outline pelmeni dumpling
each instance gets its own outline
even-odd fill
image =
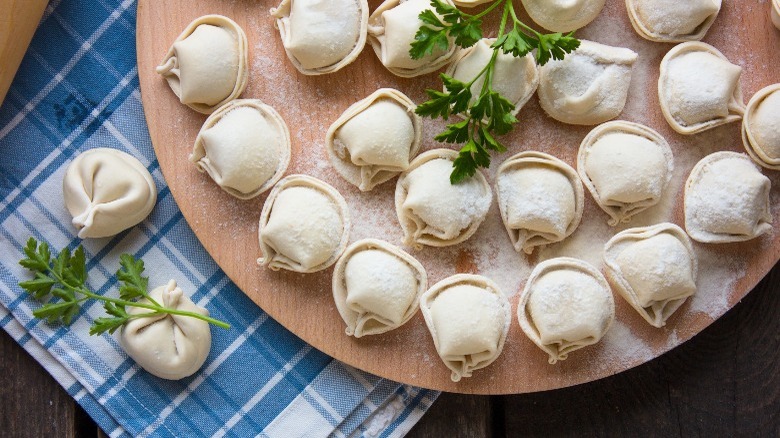
[[[780,0],[772,0],[770,15],[772,21],[776,28],[780,30]]]
[[[459,274],[440,281],[423,294],[420,300],[420,307],[438,353],[445,364],[452,371],[451,378],[456,383],[464,377],[471,377],[473,371],[487,366],[494,362],[502,351],[508,332],[511,321],[511,306],[506,297],[490,279],[477,275]]]
[[[124,152],[108,148],[96,148],[79,154],[68,166],[63,179],[63,196],[66,208],[73,217],[72,223],[78,231],[78,238],[96,238],[113,236],[141,222],[149,215],[156,203],[157,191],[153,178],[146,168],[135,158]]]
[[[510,101],[515,107],[511,114],[516,115],[532,96],[538,87],[539,79],[539,74],[533,53],[520,58],[499,51],[495,64],[492,80],[492,88]],[[460,50],[447,70],[446,74],[460,81],[467,83],[479,74],[492,58],[493,52],[491,45],[496,39],[482,38],[474,46]],[[484,83],[484,74],[473,83],[470,89],[472,93],[472,103],[477,100]]]
[[[750,159],[747,155],[728,151],[720,151],[704,157],[692,170],[686,183],[684,201],[686,231],[693,240],[704,243],[722,243],[746,241],[757,237],[772,230],[772,218],[769,195],[771,182]]]
[[[658,90],[662,112],[667,121],[674,130],[682,134],[695,134],[728,123],[740,120],[745,110],[740,82],[742,68],[729,62],[727,58],[715,48],[707,44],[699,42],[686,42],[676,46],[665,55],[661,63]]]
[[[742,136],[744,146],[751,158],[763,167],[780,171],[780,84],[775,84],[764,88],[755,94],[748,103],[742,125]]]
[[[209,114],[224,104],[238,97],[245,90],[248,80],[248,47],[246,35],[239,25],[227,17],[216,15],[208,15],[199,18],[190,23],[174,42],[160,66],[156,67],[156,72],[165,78],[173,91],[182,103],[200,113]]]
[[[396,89],[380,89],[364,99],[352,105],[332,124],[327,133],[325,142],[331,164],[344,179],[356,186],[362,191],[370,191],[376,186],[391,179],[408,168],[411,160],[418,154],[421,145],[422,131],[422,118],[415,113],[416,104],[405,95]]]
[[[591,131],[581,144],[578,155],[578,172],[583,182],[599,206],[610,216],[609,225],[613,226],[630,221],[632,217],[657,204],[671,179],[674,167],[672,150],[664,138],[657,132],[646,126],[626,121],[616,121],[603,124]]]
[[[547,114],[561,122],[580,125],[595,125],[617,117],[622,111],[626,103],[631,77],[632,67],[637,58],[637,54],[629,49],[609,46],[585,40],[582,40],[579,48],[560,61],[552,60],[540,68],[540,81],[538,92],[540,104]]]
[[[660,42],[680,42],[701,40],[705,35],[716,18],[721,8],[722,0],[689,0],[685,1],[671,0],[626,0],[628,15],[635,30],[642,37],[651,41]]]
[[[419,14],[425,10],[434,10],[429,0],[385,0],[369,17],[368,35],[370,44],[383,65],[392,73],[401,77],[413,77],[432,72],[440,68],[449,62],[456,50],[455,44],[450,41],[448,50],[435,49],[432,54],[416,60],[411,58],[409,52],[418,30],[424,23],[418,18]],[[442,0],[446,3],[452,5],[452,0]]]
[[[209,323],[199,319],[187,316],[167,314],[160,314],[152,316],[133,318],[122,327],[119,336],[120,345],[135,362],[148,372],[158,377],[171,380],[178,380],[194,374],[204,363],[208,356],[211,346],[211,335]],[[177,285],[175,280],[170,280],[167,285],[158,287],[150,292],[150,297],[166,308],[196,313],[208,317],[209,311],[193,303]],[[127,313],[134,316],[153,312],[151,310],[135,307],[127,307]],[[143,299],[141,303],[150,304],[149,300]]]
[[[458,157],[458,152],[450,149],[435,149],[419,155],[399,178],[396,186],[395,201],[396,210],[400,224],[404,232],[404,244],[419,249],[424,245],[435,247],[449,246],[463,242],[474,234],[487,215],[492,199],[492,192],[488,183],[483,174],[478,170],[474,176],[456,184],[451,184],[450,178],[453,168],[453,161]]]
[[[276,19],[275,27],[279,30],[285,50],[289,59],[300,72],[307,75],[316,75],[330,73],[337,71],[354,61],[363,49],[367,37],[368,5],[366,0],[282,0],[278,7],[271,9],[270,13]]]
[[[399,327],[411,319],[419,308],[419,298],[427,287],[427,277],[424,267],[414,258],[399,248],[384,241],[373,239],[363,239],[350,245],[336,264],[334,271],[332,284],[333,294],[337,309],[347,325],[346,334],[358,338],[363,336],[381,334]]]
[[[531,18],[535,22],[546,29],[556,32],[569,32],[585,26],[595,19],[604,7],[606,0],[522,0],[523,5]]]
[[[516,251],[531,254],[535,248],[562,241],[574,232],[582,219],[584,200],[584,190],[575,170],[562,161],[550,155],[541,152],[525,151],[508,158],[498,169],[496,186],[501,217]]]
[[[659,328],[664,326],[668,318],[691,296],[696,292],[697,258],[690,240],[686,233],[677,224],[663,223],[653,226],[628,229],[619,233],[607,242],[604,248],[604,260],[608,276],[622,297],[651,325]]]
[[[560,360],[565,360],[571,352],[596,343],[605,335],[614,320],[615,314],[614,300],[608,283],[599,270],[584,261],[566,257],[561,257],[548,260],[538,264],[531,274],[520,297],[517,314],[521,328],[529,338],[533,342],[549,355],[549,363],[554,364]]]
[[[256,99],[238,99],[225,105],[209,116],[197,136],[193,152],[189,158],[201,172],[206,172],[226,192],[240,199],[251,199],[266,191],[278,181],[286,170],[290,160],[291,143],[289,131],[283,119],[273,108]]]
[[[283,269],[303,273],[311,273],[325,269],[335,263],[347,246],[350,228],[349,210],[345,200],[336,189],[322,181],[308,175],[289,175],[277,183],[269,195],[262,209],[259,225],[259,239],[262,256],[257,261],[273,270]]]

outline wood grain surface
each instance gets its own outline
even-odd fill
[[[413,79],[396,79],[384,69],[368,47],[355,63],[335,74],[317,77],[301,76],[288,61],[268,13],[274,1],[240,0],[228,2],[210,0],[138,1],[137,47],[142,97],[151,136],[162,171],[184,215],[206,249],[237,285],[270,315],[311,345],[346,363],[393,380],[446,391],[485,394],[522,393],[560,388],[607,377],[652,359],[696,335],[746,295],[780,257],[780,232],[749,243],[725,245],[697,245],[702,270],[697,301],[684,305],[661,331],[648,326],[621,298],[616,298],[618,326],[611,331],[612,340],[583,350],[555,366],[547,365],[546,356],[523,335],[514,317],[504,354],[492,365],[457,384],[451,382],[419,313],[405,326],[387,335],[356,340],[343,335],[344,325],[334,306],[330,289],[331,271],[308,275],[266,271],[254,263],[259,254],[257,223],[265,195],[250,201],[236,201],[186,161],[204,117],[181,105],[154,68],[182,29],[201,14],[220,13],[235,19],[247,32],[250,50],[250,82],[243,98],[260,98],[281,112],[292,132],[293,160],[288,173],[311,173],[338,187],[361,218],[373,215],[364,205],[380,205],[382,197],[392,198],[392,182],[363,197],[324,164],[322,146],[326,128],[348,106],[383,85],[398,88],[417,102],[424,100],[423,88],[440,86],[435,74]],[[667,214],[652,218],[682,223],[682,182],[696,160],[716,150],[741,150],[738,124],[731,124],[694,137],[676,135],[661,117],[655,90],[659,61],[671,46],[641,41],[630,26],[622,0],[609,0],[601,16],[577,35],[609,44],[634,48],[640,53],[624,118],[652,126],[669,140],[679,161]],[[719,48],[729,59],[745,68],[741,81],[747,99],[759,88],[780,81],[780,35],[772,26],[763,5],[727,2],[705,40]],[[512,153],[530,148],[547,151],[574,165],[577,145],[591,128],[564,125],[544,116],[535,98],[520,112],[525,123],[506,139]],[[484,269],[466,244],[447,251],[424,251],[418,254],[434,280],[443,278],[443,273]],[[591,260],[600,258],[601,244],[587,245],[594,230],[603,230],[606,217],[587,196],[585,220],[573,237],[561,247],[564,252],[579,244],[579,253]],[[489,218],[471,242],[505,238],[499,224]],[[444,124],[425,122],[424,149],[440,147],[430,139]],[[379,206],[374,216],[386,215],[387,221],[396,221],[389,209]],[[773,213],[778,220],[778,192],[773,189]],[[431,261],[448,266],[443,270],[431,269]],[[507,291],[516,307],[517,288]],[[516,280],[521,284],[525,273],[518,271]],[[769,174],[777,187],[778,176]],[[380,3],[369,1],[372,10]],[[387,233],[395,239],[396,229]],[[632,225],[646,225],[637,220]]]
[[[31,40],[49,0],[0,0],[0,105],[2,103]]]

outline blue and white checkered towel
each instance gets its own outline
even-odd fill
[[[439,394],[375,377],[339,363],[302,342],[269,317],[233,285],[203,249],[181,215],[160,172],[145,125],[140,99],[135,52],[135,0],[52,0],[0,112],[0,325],[40,362],[86,410],[110,436],[237,436],[260,435],[272,437],[317,436],[400,436],[410,429]],[[37,305],[16,284],[28,275],[17,263],[23,256],[21,248],[29,236],[48,241],[55,248],[84,246],[88,256],[89,286],[100,293],[117,294],[115,274],[120,253],[129,252],[145,260],[151,285],[160,285],[173,278],[215,317],[231,323],[232,330],[212,328],[213,343],[209,359],[197,374],[181,381],[163,381],[143,371],[125,355],[114,336],[88,336],[90,323],[105,313],[100,304],[86,303],[71,327],[52,326],[31,316]],[[113,238],[79,241],[62,202],[62,178],[65,167],[78,153],[97,146],[121,149],[140,159],[154,177],[159,191],[158,203],[150,217],[141,224]]]

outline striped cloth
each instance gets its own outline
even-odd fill
[[[313,349],[270,318],[234,286],[195,239],[163,179],[148,136],[141,106],[135,52],[135,0],[52,0],[0,113],[0,306],[0,325],[44,366],[110,436],[260,436],[277,437],[314,436],[400,436],[407,432],[431,405],[438,393],[392,382],[346,366]],[[48,241],[55,248],[84,246],[87,253],[90,287],[102,294],[117,294],[115,277],[120,253],[129,252],[145,260],[151,285],[162,285],[172,278],[214,317],[230,322],[232,330],[212,328],[213,345],[206,363],[196,375],[179,381],[164,381],[141,370],[123,351],[113,335],[88,336],[90,323],[105,313],[100,303],[85,303],[71,327],[54,326],[33,318],[31,313],[38,305],[17,286],[18,279],[30,277],[17,263],[23,256],[21,249],[29,236]],[[62,179],[65,166],[80,152],[97,147],[112,147],[136,156],[154,176],[159,192],[158,203],[150,217],[141,224],[112,238],[79,241],[62,202]]]

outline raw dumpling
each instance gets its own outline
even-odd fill
[[[632,66],[637,58],[637,54],[629,49],[608,46],[583,39],[579,48],[560,61],[552,60],[540,68],[540,82],[538,90],[539,101],[546,113],[555,119],[565,123],[584,125],[595,125],[617,117],[622,111],[626,103],[631,77]]]
[[[289,164],[291,143],[289,131],[283,119],[273,108],[256,99],[241,99],[230,102],[216,111],[207,119],[197,137],[193,152],[189,158],[201,172],[207,172],[211,177],[223,190],[240,199],[251,199],[266,191],[279,180]]]
[[[411,160],[416,156],[420,148],[422,133],[422,119],[414,111],[416,106],[405,94],[393,89],[381,89],[351,106],[330,127],[326,136],[326,147],[332,165],[342,177],[363,191],[370,191],[376,186],[394,177],[408,168]]]
[[[448,50],[435,49],[432,54],[416,60],[410,57],[411,43],[415,41],[415,36],[419,28],[424,24],[418,17],[421,12],[433,9],[429,0],[385,0],[369,17],[368,37],[370,43],[383,65],[392,73],[401,77],[413,77],[432,72],[448,63],[457,49],[453,42],[449,40],[449,46]],[[452,0],[442,0],[446,3],[452,5]]]
[[[245,90],[248,79],[248,48],[246,36],[241,27],[229,18],[218,15],[208,15],[199,18],[189,24],[174,42],[160,66],[155,71],[165,78],[173,91],[182,103],[200,113],[209,114],[224,104],[238,97]]]
[[[308,75],[316,75],[330,73],[337,71],[354,61],[363,49],[367,37],[368,5],[366,0],[282,0],[278,7],[270,10],[271,15],[276,18],[275,26],[280,32],[283,44],[288,57],[295,67],[302,73]]]
[[[347,325],[346,334],[358,338],[363,336],[381,334],[401,326],[414,316],[419,307],[419,298],[427,287],[427,276],[424,268],[417,260],[399,248],[384,241],[373,239],[364,239],[350,245],[335,266],[332,284],[333,293],[337,309]]]
[[[599,206],[610,216],[609,225],[615,226],[622,222],[629,222],[631,218],[659,202],[664,190],[670,182],[673,171],[673,155],[670,146],[660,134],[648,127],[635,123],[623,121],[615,121],[600,125],[589,133],[580,146],[577,165],[580,177]]]
[[[575,170],[562,161],[550,155],[541,152],[525,151],[508,159],[498,168],[496,185],[501,216],[515,250],[531,254],[536,247],[561,241],[573,233],[578,226],[582,217],[584,201],[584,190]]]
[[[772,218],[769,196],[771,182],[750,159],[747,155],[734,152],[722,151],[706,156],[692,170],[686,184],[684,201],[686,230],[692,239],[704,243],[719,243],[736,242],[750,240],[772,230]]]
[[[571,352],[596,343],[604,336],[614,320],[615,314],[614,300],[608,283],[599,270],[586,262],[573,258],[561,257],[542,262],[534,268],[521,295],[517,311],[520,325],[525,334],[538,346],[549,355],[549,363],[554,364],[560,360],[565,360]]]
[[[776,28],[780,30],[780,0],[772,0],[771,11],[770,13],[771,19]]]
[[[421,296],[420,307],[438,353],[445,364],[452,371],[451,378],[456,383],[463,377],[471,377],[473,371],[487,366],[494,362],[502,351],[508,332],[511,321],[511,307],[506,297],[490,279],[478,275],[460,274],[441,280]]]
[[[764,88],[755,94],[748,104],[742,124],[742,133],[743,143],[748,153],[757,163],[766,168],[780,170],[780,84],[775,84]]]
[[[740,120],[745,110],[740,82],[742,68],[729,62],[716,48],[702,42],[686,42],[676,46],[666,54],[661,63],[658,90],[662,112],[667,121],[674,130],[682,134],[695,134],[728,123]]]
[[[492,88],[510,101],[515,107],[511,114],[516,115],[531,97],[536,90],[539,82],[539,74],[533,53],[520,58],[499,51],[493,73]],[[474,46],[460,50],[447,70],[446,74],[462,82],[468,83],[481,72],[491,59],[494,52],[490,45],[496,40],[484,38],[477,42]],[[473,83],[470,89],[472,93],[472,103],[475,102],[481,91],[484,83],[484,74]]]
[[[684,303],[687,298],[696,292],[697,260],[691,241],[685,232],[677,225],[670,223],[663,223],[653,226],[628,229],[616,235],[606,243],[604,250],[604,260],[607,270],[607,274],[623,298],[651,325],[659,328],[664,326],[668,318]]]
[[[689,0],[685,1],[673,0],[626,0],[628,15],[635,30],[642,37],[651,41],[660,42],[681,42],[702,40],[720,11],[722,0]]]
[[[209,323],[193,317],[167,314],[133,318],[122,327],[119,336],[120,345],[135,362],[148,372],[158,377],[171,380],[178,380],[194,374],[204,363],[208,356],[211,346],[211,335]],[[170,280],[167,285],[158,287],[150,292],[150,296],[164,307],[209,316],[209,311],[193,303],[177,285],[175,280]],[[154,311],[136,307],[127,307],[127,313],[131,315],[143,315]],[[141,303],[150,304],[149,300],[143,299]]]
[[[157,189],[151,174],[137,159],[122,151],[106,148],[96,148],[79,154],[68,166],[63,179],[63,196],[66,208],[73,217],[72,223],[78,231],[78,238],[96,238],[113,236],[143,221],[152,211],[157,199]]]
[[[546,29],[556,32],[570,32],[585,26],[595,19],[604,7],[606,0],[522,0],[523,5],[531,18],[535,22]]]
[[[262,209],[259,226],[260,247],[262,255],[257,261],[273,270],[283,269],[303,273],[310,273],[325,269],[332,265],[344,251],[348,242],[350,227],[349,211],[345,200],[337,190],[321,180],[305,175],[289,175],[275,185]]]
[[[483,174],[477,170],[475,175],[457,184],[451,184],[450,177],[453,167],[453,161],[458,157],[458,152],[450,149],[436,149],[421,154],[411,164],[408,170],[401,175],[396,185],[395,202],[397,215],[404,233],[404,244],[419,249],[424,245],[440,247],[458,244],[466,240],[474,234],[486,216],[492,200],[492,192],[488,183]]]

